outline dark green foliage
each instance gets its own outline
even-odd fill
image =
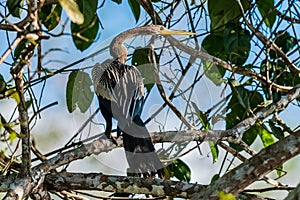
[[[224,30],[225,26],[228,22],[234,21],[238,21],[242,16],[242,15],[238,6],[235,0],[225,0],[227,1],[219,0],[208,0],[208,7],[209,15],[211,22],[211,23],[210,27],[212,32]],[[241,2],[245,11],[249,8],[249,4],[246,0],[242,0]]]
[[[209,54],[219,58],[223,60],[226,60],[226,53],[224,49],[224,41],[224,37],[221,35],[213,33],[207,36],[206,36],[202,42],[202,46]],[[211,63],[212,62],[205,61],[204,64],[204,70],[206,75],[214,84],[219,85],[224,82],[223,77],[225,73],[225,69],[223,67],[217,66]]]
[[[118,4],[121,4],[122,2],[122,0],[111,0],[114,2]]]
[[[62,10],[62,7],[59,5],[61,4],[55,4],[51,5],[46,5],[41,8],[41,12],[39,12],[39,19],[42,24],[50,31],[52,30],[59,24]]]
[[[181,181],[185,181],[189,182],[191,178],[191,171],[187,164],[182,161],[183,160],[177,159],[170,164],[166,167],[166,169],[171,177],[175,177],[179,180]]]
[[[26,43],[29,42],[27,39],[22,39],[15,49],[14,52],[14,59],[15,59],[19,58],[22,52],[22,50],[23,52],[25,48],[26,50]]]
[[[72,37],[76,48],[82,51],[86,50],[94,41],[98,33],[99,27],[99,19],[96,13],[97,5],[97,1],[91,0],[78,0],[77,3],[79,7],[80,10],[84,16],[84,23],[80,25],[79,25],[75,23],[71,23],[71,27]]]
[[[289,34],[288,32],[284,31],[278,31],[278,32],[275,37],[276,37],[275,42],[276,45],[281,48],[284,53],[286,53],[292,50],[297,44],[297,39]],[[278,58],[278,56],[272,49],[270,52],[270,57],[274,59]]]
[[[228,24],[225,29],[224,34],[224,45],[228,60],[232,63],[238,66],[242,66],[246,61],[249,55],[250,51],[250,32],[247,30],[242,29],[239,25],[233,24]]]
[[[72,71],[69,76],[67,84],[66,93],[66,97],[68,110],[71,114],[76,108],[76,106],[79,108],[82,113],[87,112],[85,111],[89,108],[94,96],[93,92],[91,90],[92,82],[89,75],[87,73],[80,71]]]
[[[284,138],[284,134],[282,129],[278,126],[271,120],[267,121],[269,122],[269,125],[271,129],[273,135],[278,139],[282,139]]]
[[[151,49],[146,47],[144,48],[138,48],[133,52],[132,59],[132,65],[137,66],[137,67],[141,73],[143,78],[144,78],[144,84],[148,92],[150,92],[150,91],[154,85],[155,81],[153,75],[153,66],[151,58],[152,54]],[[159,62],[159,56],[154,52],[157,65]]]
[[[232,92],[232,96],[228,104],[228,109],[227,107],[228,112],[226,115],[226,129],[230,129],[232,128],[240,122],[250,116],[254,109],[258,110],[257,107],[259,104],[263,102],[263,98],[261,94],[260,93],[256,91],[252,91],[245,88],[237,83],[233,81],[229,82]],[[247,131],[245,133],[242,138],[242,139],[246,144],[250,145],[253,143],[260,131],[262,131],[262,128],[260,124],[257,124],[251,128]],[[240,147],[234,144],[230,145],[237,150],[242,150]]]
[[[140,9],[141,11],[139,3],[135,0],[128,0],[128,2],[130,6],[132,12],[135,18],[136,22],[138,22],[140,15]]]
[[[202,43],[202,46],[209,54],[236,65],[241,66],[245,63],[248,58],[250,51],[250,35],[249,31],[241,28],[239,24],[236,24],[232,22],[227,24],[223,30],[215,33],[211,33],[211,34],[205,37]],[[203,63],[206,76],[217,85],[219,85],[224,82],[223,77],[225,73],[225,69],[219,66],[214,65],[207,61]]]
[[[22,9],[21,9],[23,5],[24,0],[7,0],[6,5],[9,11],[12,16],[20,18],[20,16]]]
[[[211,179],[211,182],[209,183],[212,183],[221,177],[220,176],[219,174],[215,174]]]
[[[260,69],[260,73],[264,76],[266,76],[268,70],[269,79],[273,82],[283,86],[294,86],[300,83],[300,78],[297,73],[290,72],[284,62],[280,60],[272,61],[272,60],[267,62],[266,60],[262,62]],[[285,92],[281,92],[276,90],[272,90],[273,101],[275,101],[279,100],[281,96],[285,94]],[[266,85],[262,85],[263,90],[267,95],[267,87]]]
[[[265,24],[271,29],[276,19],[276,9],[274,9],[274,0],[258,0],[256,3],[256,4],[261,15],[264,19]]]
[[[2,75],[0,73],[0,94],[3,94],[6,90],[6,83]]]

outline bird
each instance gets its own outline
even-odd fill
[[[113,119],[117,120],[117,138],[122,134],[123,138],[123,144],[127,161],[130,169],[130,173],[146,176],[155,176],[156,173],[161,179],[164,175],[164,170],[163,165],[155,151],[149,132],[141,118],[144,102],[144,89],[143,78],[137,67],[126,64],[128,52],[124,44],[127,39],[137,36],[144,35],[190,35],[195,34],[190,32],[178,30],[170,30],[161,25],[148,25],[127,30],[121,33],[114,38],[110,44],[110,55],[113,57],[100,64],[96,63],[92,70],[92,78],[95,92],[97,96],[101,113],[106,122],[105,135],[115,143],[116,139],[111,135]]]

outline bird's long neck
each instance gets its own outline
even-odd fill
[[[115,37],[112,41],[110,45],[110,53],[113,58],[113,59],[118,60],[122,63],[125,63],[127,56],[128,53],[124,43],[126,40],[136,36],[143,35],[147,35],[150,33],[147,31],[147,27],[139,27],[131,29],[130,29],[121,33]]]

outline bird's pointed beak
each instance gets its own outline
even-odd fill
[[[162,35],[195,35],[195,34],[194,32],[190,32],[181,30],[174,30],[164,29],[166,30],[161,30],[160,33]]]

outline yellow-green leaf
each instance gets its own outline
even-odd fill
[[[14,131],[9,134],[9,139],[11,145],[13,141],[17,138],[18,138],[18,134]]]
[[[222,191],[219,191],[218,195],[219,199],[220,200],[235,200],[236,199],[234,195],[230,193],[226,193]]]
[[[10,89],[6,91],[6,96],[8,96],[14,99],[15,99],[15,100],[17,103],[18,105],[20,103],[20,99],[19,95],[17,91],[13,89]]]
[[[78,6],[76,2],[72,0],[58,0],[61,6],[63,7],[71,21],[74,23],[79,24],[79,25],[84,23],[84,16],[80,11]]]

